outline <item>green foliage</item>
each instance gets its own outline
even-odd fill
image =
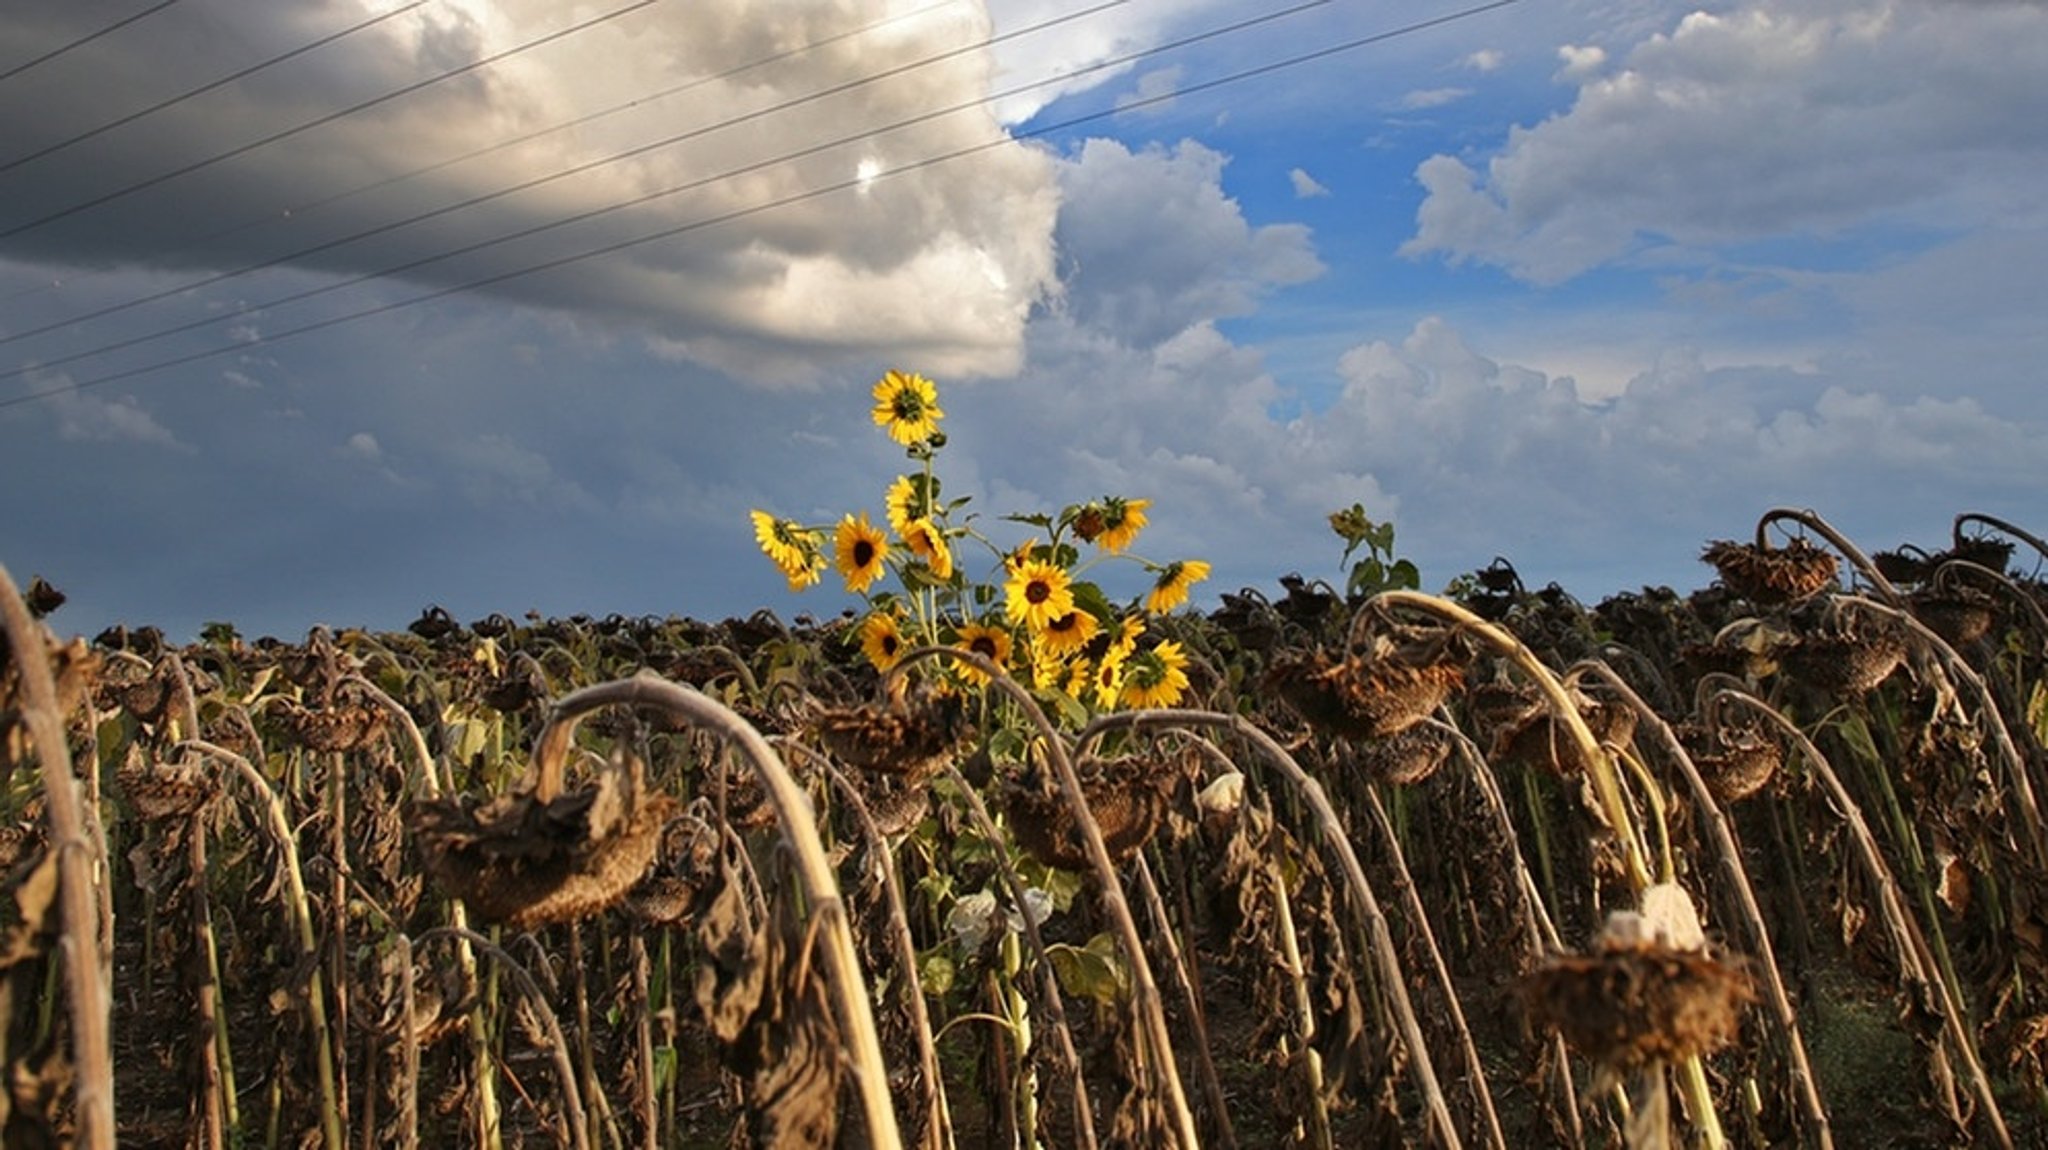
[[[1420,590],[1420,570],[1410,561],[1396,556],[1394,550],[1394,526],[1391,522],[1375,523],[1367,514],[1361,502],[1330,514],[1329,521],[1332,530],[1347,543],[1339,566],[1349,562],[1362,545],[1368,553],[1350,566],[1345,590],[1348,598],[1366,598],[1387,590]]]

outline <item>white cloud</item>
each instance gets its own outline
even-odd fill
[[[375,436],[367,432],[357,432],[350,436],[341,449],[343,454],[372,462],[381,461],[383,454],[381,447]]]
[[[1589,78],[1603,67],[1607,60],[1607,51],[1596,45],[1568,45],[1559,46],[1557,53],[1562,65],[1557,75],[1558,79],[1569,82],[1580,82]]]
[[[164,447],[186,452],[193,451],[131,396],[106,400],[80,391],[52,393],[47,400],[55,413],[60,437],[73,442],[130,443]]]
[[[1558,282],[1645,247],[1728,244],[1886,225],[1955,228],[1992,222],[2040,225],[2039,172],[2048,161],[2048,87],[2032,82],[2048,43],[2048,7],[2017,4],[1938,4],[1920,0],[1896,0],[1876,6],[1844,3],[1760,3],[1719,15],[1699,11],[1629,49],[1619,68],[1582,80],[1573,108],[1529,128],[1516,128],[1482,170],[1448,154],[1433,157],[1416,170],[1426,194],[1404,253],[1491,262],[1535,282]]]
[[[1430,109],[1445,106],[1466,98],[1472,94],[1470,89],[1454,87],[1411,90],[1403,95],[1399,102],[1400,109],[1410,111]]]
[[[1506,55],[1502,50],[1489,48],[1475,51],[1467,55],[1462,62],[1464,66],[1483,73],[1497,71],[1506,62]]]
[[[1272,288],[1308,281],[1323,272],[1305,228],[1295,225],[1250,226],[1220,185],[1227,157],[1189,140],[1169,149],[1155,146],[1135,152],[1112,140],[1090,139],[1060,170],[1064,203],[1057,234],[1062,259],[1068,266],[1063,299],[1065,310],[1082,325],[1121,342],[1152,346],[1207,320],[1247,314]]]
[[[1290,170],[1289,179],[1296,197],[1302,199],[1328,197],[1331,191],[1302,168],[1297,167]]]
[[[1138,110],[1146,112],[1162,112],[1172,107],[1183,77],[1183,69],[1178,65],[1141,73],[1132,91],[1121,94],[1116,98],[1115,107],[1122,111]]]
[[[483,291],[683,345],[716,335],[728,367],[742,348],[793,349],[814,364],[865,357],[883,342],[943,371],[1013,371],[1026,316],[1052,283],[1053,172],[1047,155],[1009,140],[989,108],[929,115],[988,95],[994,63],[987,52],[957,52],[990,31],[979,5],[954,5],[732,75],[733,69],[879,22],[893,5],[881,0],[790,8],[768,21],[740,2],[690,4],[627,16],[240,155],[235,160],[55,219],[55,213],[494,53],[572,24],[578,14],[547,0],[430,7],[333,43],[299,66],[266,71],[7,172],[8,221],[51,220],[0,242],[0,255],[46,267],[148,266],[186,275],[244,267],[296,251],[298,268],[354,276],[416,263],[403,278],[434,289],[493,280]],[[114,35],[13,81],[18,97],[59,113],[0,121],[0,156],[26,155],[150,102],[162,93],[246,64],[246,44],[308,42],[353,20],[357,3],[274,6],[195,0],[151,18],[152,36]],[[28,58],[62,39],[68,22],[29,15],[0,25],[0,58]],[[261,303],[305,283],[275,275],[221,286],[208,299]],[[948,299],[945,308],[820,308],[822,294],[847,291],[872,299]],[[851,178],[862,157],[881,165],[865,196],[811,193]],[[956,54],[870,83],[880,61],[911,63]],[[306,311],[265,312],[263,331],[290,328]],[[533,276],[516,272],[607,248],[617,249]],[[970,157],[919,167],[934,156],[970,150]],[[252,339],[257,325],[241,321],[229,338]],[[431,219],[392,229],[393,221],[438,210]],[[459,258],[420,262],[474,244]],[[431,173],[385,184],[434,163]]]

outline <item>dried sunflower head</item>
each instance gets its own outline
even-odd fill
[[[1702,559],[1716,568],[1722,583],[1731,590],[1761,606],[1781,606],[1801,603],[1836,584],[1839,563],[1832,554],[1800,538],[1795,538],[1782,548],[1774,549],[1730,541],[1712,541],[1703,552]]]

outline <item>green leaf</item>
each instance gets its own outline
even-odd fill
[[[1402,559],[1394,563],[1388,575],[1388,582],[1391,587],[1412,590],[1420,590],[1421,580],[1419,569],[1410,560]]]
[[[1070,995],[1085,996],[1105,1005],[1114,1005],[1126,999],[1130,990],[1129,971],[1116,950],[1114,939],[1106,934],[1099,934],[1084,947],[1076,947],[1066,944],[1054,944],[1047,947],[1047,957],[1063,990]]]
[[[1091,581],[1080,581],[1071,584],[1071,592],[1077,608],[1095,617],[1105,624],[1113,622],[1116,615],[1116,609],[1110,602],[1097,584]]]

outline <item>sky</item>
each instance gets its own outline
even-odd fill
[[[933,378],[946,416],[937,474],[981,535],[1008,547],[1031,530],[1009,519],[1109,495],[1152,500],[1138,555],[1212,563],[1195,605],[1293,573],[1343,584],[1329,513],[1360,502],[1434,590],[1499,558],[1588,602],[1651,585],[1706,586],[1705,543],[1749,536],[1772,507],[1809,507],[1866,549],[1944,546],[1955,515],[1984,512],[2039,532],[2048,478],[2048,191],[2048,5],[2010,0],[1524,0],[1503,4],[1206,0],[577,0],[13,0],[0,19],[0,560],[19,586],[41,574],[70,598],[50,622],[61,634],[150,624],[187,638],[211,621],[292,640],[317,625],[398,629],[435,604],[456,615],[831,616],[860,603],[834,581],[793,595],[754,544],[750,509],[825,525],[859,511],[881,520],[885,486],[913,464],[869,420],[871,385],[889,369]],[[1136,562],[1092,570],[1112,596],[1135,596],[1148,578]],[[996,560],[962,541],[966,569],[985,578]]]

